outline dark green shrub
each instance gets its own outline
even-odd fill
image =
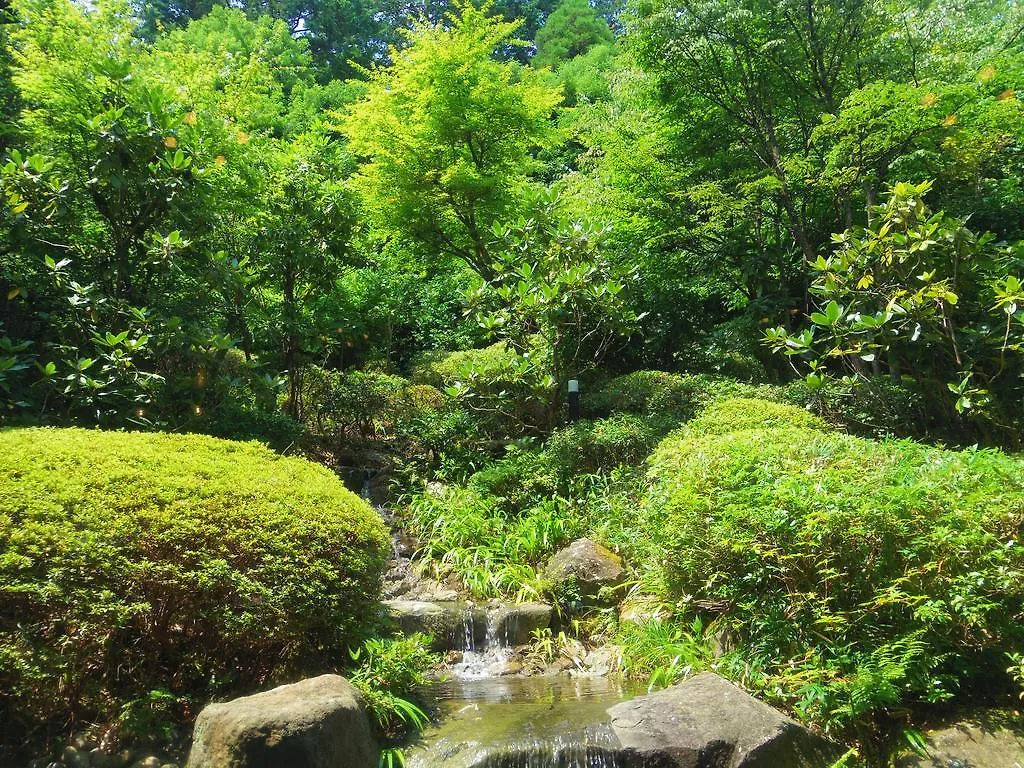
[[[801,409],[765,402],[731,400],[719,404],[662,442],[651,460],[652,485],[642,528],[674,594],[722,614],[749,638],[742,651],[748,664],[765,670],[763,691],[780,696],[804,718],[839,727],[864,721],[885,708],[946,699],[961,689],[993,692],[992,679],[1007,681],[1004,654],[1024,648],[1024,464],[1018,459],[990,450],[953,452],[904,441],[878,442],[823,429],[821,422]]]
[[[392,430],[402,395],[409,382],[400,377],[374,371],[357,370],[345,372],[310,366],[302,372],[299,394],[298,412],[302,421],[315,434],[322,437],[343,438],[347,436],[366,438],[380,436]]]
[[[299,442],[306,434],[306,427],[286,414],[232,403],[225,403],[192,424],[194,431],[225,439],[242,441],[257,440],[264,443],[277,450],[282,451]]]
[[[576,476],[601,470],[609,471],[622,464],[641,465],[662,436],[676,424],[671,418],[642,417],[626,414],[617,414],[608,418],[596,421],[582,421],[554,432],[546,443],[546,451],[557,468],[560,478],[564,481]]]
[[[505,459],[494,463],[474,474],[469,480],[468,487],[475,491],[501,500],[503,509],[510,513],[517,512],[539,501],[552,498],[558,491],[558,474],[548,455],[543,453],[512,450]]]
[[[955,413],[938,411],[923,394],[919,385],[908,378],[899,383],[886,379],[857,380],[851,384],[839,381],[830,381],[820,388],[813,391],[802,379],[780,388],[780,399],[806,408],[853,434],[870,437],[911,437],[924,440],[946,440],[954,442],[970,433]]]
[[[585,414],[594,417],[606,416],[615,413],[628,413],[672,417],[680,421],[688,420],[712,403],[729,397],[744,396],[754,397],[765,396],[773,390],[769,387],[747,384],[730,379],[703,374],[681,375],[658,371],[637,371],[611,380],[591,394],[585,393],[581,396],[581,406]]]
[[[204,436],[105,432],[76,429],[0,430],[0,690],[0,740],[11,742],[43,722],[59,729],[73,720],[111,721],[123,704],[161,690],[199,702],[215,694],[241,690],[300,673],[336,668],[375,620],[380,582],[388,550],[387,532],[380,518],[326,469],[300,459],[282,457],[255,443],[235,443]]]

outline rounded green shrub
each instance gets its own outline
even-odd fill
[[[613,469],[623,464],[642,465],[661,437],[674,426],[673,422],[651,417],[643,417],[627,414],[617,414],[608,418],[594,421],[585,420],[556,431],[550,436],[545,449],[563,481],[581,474]]]
[[[994,678],[1007,683],[1005,654],[1024,648],[1024,462],[990,450],[949,451],[905,441],[876,441],[820,429],[821,423],[799,409],[766,402],[734,400],[724,402],[663,441],[651,459],[651,484],[643,526],[673,594],[724,616],[749,639],[743,650],[747,661],[768,671],[771,682],[764,689],[784,692],[788,703],[806,719],[840,725],[853,723],[887,707],[947,699],[966,686],[995,691]]]
[[[125,704],[160,690],[200,703],[212,695],[240,690],[294,675],[339,667],[376,619],[380,584],[388,550],[387,530],[378,516],[326,469],[301,459],[283,457],[256,443],[236,443],[204,436],[36,428],[0,431],[0,690],[0,740],[19,739],[42,722],[61,729],[72,720],[111,721]]]
[[[823,420],[799,407],[756,398],[733,397],[713,404],[687,425],[686,429],[693,434],[708,435],[723,434],[742,430],[791,428],[824,431],[831,429]]]
[[[773,391],[771,387],[743,383],[735,380],[704,374],[682,375],[659,371],[647,370],[635,372],[614,378],[597,389],[593,394],[581,396],[581,405],[585,413],[592,417],[606,416],[615,413],[629,413],[641,415],[668,416],[683,421],[690,419],[710,404],[731,397],[764,397]]]

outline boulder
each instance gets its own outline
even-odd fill
[[[388,600],[384,602],[390,617],[404,634],[422,633],[433,636],[432,649],[442,652],[450,650],[475,650],[483,647],[487,636],[487,616],[485,611],[468,603],[458,602],[436,602],[413,600]]]
[[[352,768],[377,768],[378,750],[361,694],[351,683],[338,675],[323,675],[258,694],[219,704],[208,705],[198,716],[187,768]]]
[[[514,605],[503,605],[491,614],[489,621],[489,634],[499,646],[513,646],[527,644],[532,640],[532,634],[536,631],[550,626],[552,611],[551,606],[540,603],[525,603]]]
[[[795,768],[824,768],[839,756],[835,746],[713,673],[703,673],[665,690],[618,704],[608,709],[612,728],[625,751],[630,754],[629,764],[664,768]]]
[[[980,712],[940,729],[924,733],[928,757],[913,755],[904,757],[896,764],[901,768],[1024,768],[1024,724],[1018,716],[997,712]]]
[[[590,539],[583,538],[558,551],[550,560],[545,569],[545,575],[555,584],[555,589],[577,587],[582,598],[594,598],[603,587],[615,587],[622,583],[624,571],[620,557],[605,547]]]

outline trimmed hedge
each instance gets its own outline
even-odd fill
[[[652,485],[643,526],[662,562],[665,579],[672,593],[722,614],[749,639],[743,652],[771,673],[774,685],[805,718],[844,724],[884,707],[947,699],[972,680],[989,693],[1008,683],[1005,653],[1024,650],[1024,464],[1021,460],[993,450],[948,451],[907,441],[874,441],[823,429],[824,424],[797,407],[734,398],[718,404],[663,441],[650,460]]]
[[[545,452],[557,468],[563,483],[578,475],[603,471],[607,472],[623,464],[641,466],[662,436],[676,426],[676,422],[666,417],[643,417],[627,414],[617,414],[608,418],[595,421],[584,420],[558,430],[551,435],[545,447]]]
[[[591,417],[600,417],[618,413],[627,413],[649,416],[672,417],[680,421],[689,420],[712,403],[731,397],[765,397],[776,390],[765,385],[753,385],[722,377],[703,374],[683,375],[653,370],[643,370],[623,375],[610,380],[591,394],[581,396],[581,406],[585,414]]]
[[[387,530],[378,516],[326,469],[301,459],[282,457],[256,443],[235,443],[204,436],[36,428],[0,431],[0,690],[0,740],[18,742],[41,723],[60,730],[73,720],[110,721],[125,704],[160,689],[197,703],[215,694],[241,690],[295,674],[338,668],[376,619],[380,584],[388,550]]]

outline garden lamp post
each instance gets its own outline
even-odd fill
[[[579,381],[575,379],[568,380],[568,400],[569,418],[570,422],[574,422],[578,421],[580,415],[579,404]]]

